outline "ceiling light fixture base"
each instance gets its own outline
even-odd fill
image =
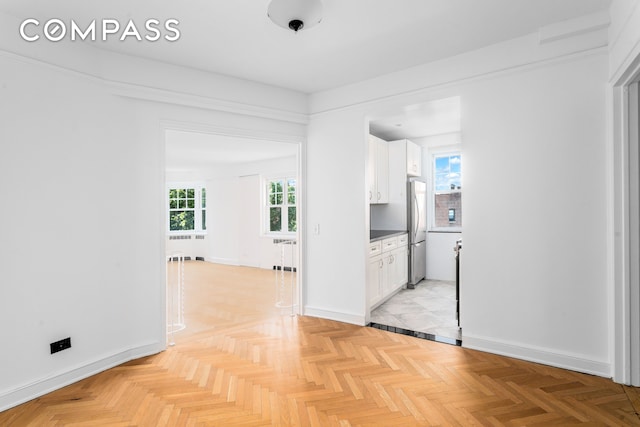
[[[319,23],[322,19],[322,10],[323,8],[321,0],[272,0],[268,7],[267,14],[272,21],[277,25],[283,28],[292,30],[297,33],[298,31],[311,28]]]

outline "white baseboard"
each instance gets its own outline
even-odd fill
[[[316,317],[325,319],[338,321],[357,325],[362,326],[366,325],[365,319],[365,315],[360,315],[349,313],[338,312],[309,306],[304,306],[304,315],[307,316]]]
[[[122,351],[112,355],[71,369],[65,372],[53,375],[0,394],[0,412],[16,406],[91,376],[132,360],[158,353],[164,350],[164,344],[157,343],[153,343]]]
[[[611,363],[588,359],[578,355],[564,354],[555,352],[549,349],[526,346],[521,344],[504,342],[485,337],[469,336],[463,333],[462,342],[462,347],[501,355],[570,370],[604,377],[611,378]]]

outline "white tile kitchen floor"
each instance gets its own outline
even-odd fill
[[[449,281],[423,280],[415,286],[415,289],[402,289],[390,299],[372,311],[370,321],[376,323],[458,340],[461,340],[461,332],[457,325],[455,291],[455,282]]]

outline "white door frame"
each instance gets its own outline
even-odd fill
[[[615,382],[640,386],[640,147],[639,135],[640,131],[638,81],[640,81],[640,54],[612,86],[612,101],[613,113],[612,126],[613,142],[610,152],[612,208],[609,235],[612,250],[610,262],[613,285],[611,312],[613,320],[612,343],[612,375]]]

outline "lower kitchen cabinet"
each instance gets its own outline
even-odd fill
[[[383,277],[384,263],[380,254],[369,258],[368,273],[368,287],[367,292],[370,305],[378,303],[382,298]]]
[[[372,307],[379,305],[394,294],[408,281],[408,248],[406,235],[401,235],[382,240],[371,244],[368,268],[368,287],[367,291],[369,306]]]

